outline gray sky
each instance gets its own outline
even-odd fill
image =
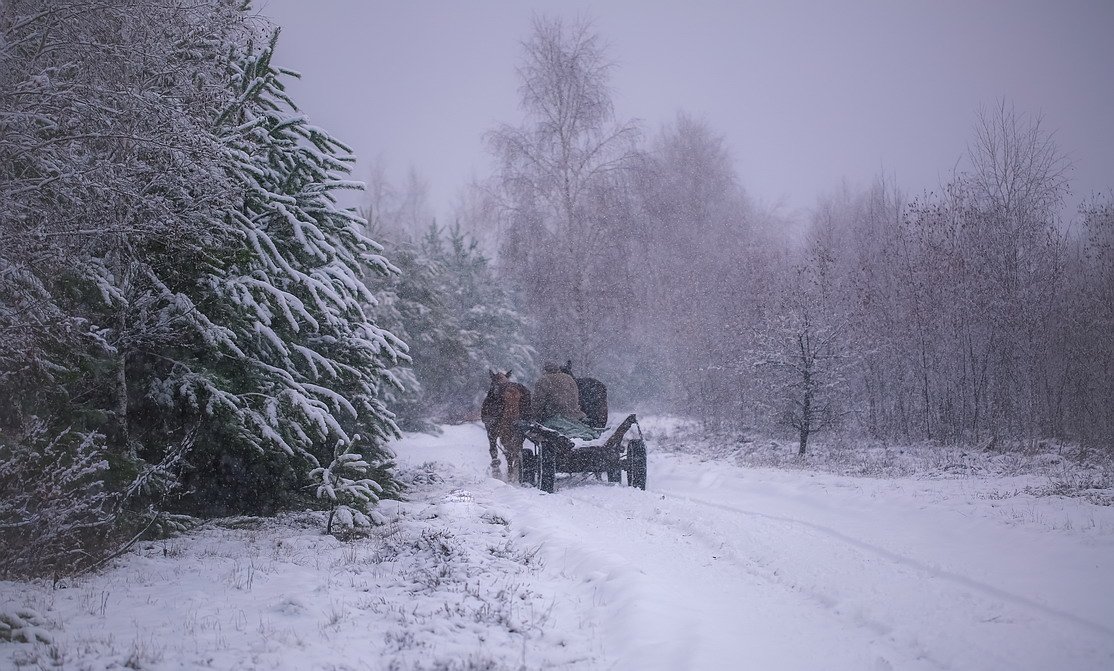
[[[910,193],[938,186],[964,152],[978,108],[1004,98],[1022,112],[1041,113],[1074,164],[1072,206],[1092,192],[1114,190],[1114,1],[897,0],[744,2],[725,0],[579,2],[575,1],[257,0],[257,9],[283,27],[277,62],[304,73],[291,92],[313,121],[356,148],[362,164],[355,177],[366,180],[367,166],[379,156],[398,184],[412,165],[429,179],[432,205],[444,221],[463,184],[490,171],[481,135],[499,122],[520,122],[515,68],[534,13],[591,18],[618,66],[613,81],[617,114],[641,119],[650,136],[681,109],[706,120],[731,146],[742,184],[756,201],[793,211],[805,209],[844,180],[864,186],[883,170]]]

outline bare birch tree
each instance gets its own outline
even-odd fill
[[[542,350],[547,356],[568,353],[581,364],[592,364],[579,358],[592,355],[584,350],[607,315],[599,309],[600,297],[593,289],[590,274],[606,272],[604,253],[611,242],[612,221],[595,207],[600,195],[622,181],[622,174],[632,162],[638,130],[633,122],[617,122],[611,100],[610,73],[612,68],[600,39],[584,21],[569,25],[559,19],[537,18],[532,37],[523,44],[523,61],[519,68],[520,105],[528,120],[521,126],[502,125],[487,135],[488,144],[499,161],[497,185],[510,226],[530,229],[516,231],[520,244],[512,247],[504,257],[527,286],[528,299],[541,319]]]
[[[768,386],[767,404],[779,421],[797,431],[799,439],[798,455],[805,455],[810,437],[816,432],[835,426],[847,411],[840,404],[840,392],[845,388],[852,358],[847,336],[847,320],[833,308],[820,259],[814,256],[807,265],[798,266],[780,293],[776,305],[760,328],[755,329],[755,347],[749,354],[757,373]]]

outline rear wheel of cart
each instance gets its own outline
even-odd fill
[[[536,452],[523,448],[521,458],[521,468],[520,483],[532,486],[537,486],[538,482],[538,457]]]
[[[605,453],[606,463],[606,472],[608,483],[622,483],[622,453],[621,446],[614,446],[616,448]]]
[[[622,483],[622,469],[618,453],[617,455],[616,453],[613,460],[609,462],[606,470],[607,480],[610,483]]]
[[[647,481],[647,459],[645,441],[638,439],[633,439],[628,445],[628,464],[627,481],[628,485],[645,490]]]
[[[540,469],[539,488],[548,493],[553,493],[555,489],[556,459],[556,452],[551,445],[539,445],[539,463]]]

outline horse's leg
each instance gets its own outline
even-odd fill
[[[521,461],[524,439],[524,435],[519,432],[513,432],[504,438],[504,442],[508,466],[508,482],[513,485],[517,485],[521,480]]]
[[[491,459],[490,466],[491,473],[493,477],[499,477],[500,473],[500,462],[497,441],[498,437],[494,426],[488,428],[489,451]]]

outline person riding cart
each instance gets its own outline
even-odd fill
[[[536,382],[531,399],[531,415],[535,422],[574,438],[594,439],[600,435],[599,430],[585,423],[586,415],[581,409],[579,392],[576,380],[569,373],[563,372],[559,364],[551,362],[543,366],[544,373]]]

